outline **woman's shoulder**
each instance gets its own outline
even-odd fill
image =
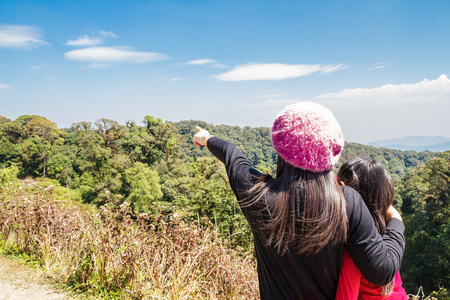
[[[358,202],[362,201],[362,197],[361,196],[356,190],[351,187],[343,185],[340,185],[341,189],[347,202],[347,205],[351,204],[353,205],[357,203]]]
[[[355,221],[355,219],[360,219],[364,213],[363,214],[363,210],[367,209],[361,196],[356,190],[351,187],[347,186],[341,186],[341,188],[343,192],[347,207],[347,214],[349,221]]]

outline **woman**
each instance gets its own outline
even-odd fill
[[[375,284],[384,285],[390,282],[399,269],[404,250],[405,241],[403,236],[404,228],[400,215],[393,208],[388,211],[390,219],[387,224],[384,241],[378,233],[368,210],[358,193],[350,187],[339,187],[331,170],[339,159],[344,145],[344,139],[339,125],[331,112],[321,105],[308,102],[301,102],[285,108],[277,117],[271,131],[272,143],[278,154],[277,173],[276,180],[253,169],[249,161],[234,145],[211,135],[205,130],[198,127],[193,139],[196,146],[206,146],[220,160],[225,164],[230,184],[250,225],[254,238],[261,299],[334,299],[336,292],[345,244],[352,259],[366,279]]]
[[[373,218],[376,228],[381,235],[385,233],[388,218],[387,213],[388,208],[392,205],[394,192],[394,187],[393,180],[384,167],[380,162],[374,159],[365,157],[354,157],[346,162],[341,166],[337,175],[337,179],[340,184],[352,187],[361,195]],[[352,264],[351,260],[348,256],[344,256],[338,289],[336,299],[348,300],[348,296],[342,296],[341,290],[353,289],[354,286],[358,286],[358,300],[396,299],[407,300],[408,296],[402,286],[402,282],[399,273],[396,274],[394,279],[388,284],[383,286],[379,286],[372,284],[366,280]],[[349,281],[347,276],[349,272],[356,274],[357,282]]]

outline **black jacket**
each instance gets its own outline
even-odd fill
[[[347,204],[347,213],[349,224],[348,239],[345,244],[332,247],[328,246],[315,255],[298,255],[288,252],[282,256],[278,254],[274,248],[265,246],[261,240],[251,211],[252,207],[242,208],[245,215],[252,229],[257,260],[257,266],[261,299],[334,299],[336,292],[344,247],[347,247],[349,254],[358,268],[368,281],[378,285],[384,285],[390,282],[399,270],[405,246],[404,225],[400,220],[392,219],[388,221],[386,231],[383,237],[379,235],[369,211],[359,194],[353,188],[342,186]],[[208,149],[220,160],[225,164],[230,184],[238,200],[244,199],[248,190],[254,185],[254,175],[260,175],[252,166],[248,159],[232,144],[215,137],[211,137],[207,144]]]

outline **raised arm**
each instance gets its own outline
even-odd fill
[[[390,282],[398,271],[400,267],[405,248],[404,226],[401,220],[401,216],[396,211],[392,211],[392,218],[388,221],[384,236],[380,236],[374,224],[371,214],[358,193],[347,186],[343,191],[348,203],[349,231],[349,237],[347,247],[349,253],[354,263],[369,282],[380,286],[385,285]]]
[[[250,189],[253,183],[254,176],[261,175],[258,171],[254,170],[251,163],[243,153],[231,143],[213,136],[207,131],[199,127],[196,127],[197,133],[194,135],[193,140],[194,144],[198,146],[207,146],[208,150],[225,165],[230,185],[238,200],[242,199],[246,196],[243,191]]]

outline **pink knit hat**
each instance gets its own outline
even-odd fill
[[[339,124],[332,113],[326,108],[319,104],[308,102],[299,102],[288,106],[281,111],[276,118],[271,133],[273,146],[279,155],[286,161],[296,167],[316,172],[329,170],[337,164],[344,146],[344,138]]]

